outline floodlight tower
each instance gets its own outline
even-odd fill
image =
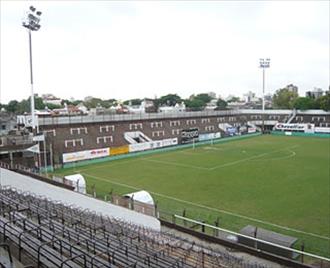
[[[32,125],[32,129],[35,134],[36,121],[35,123],[35,109],[34,96],[33,79],[32,58],[32,46],[31,31],[38,31],[41,27],[39,23],[40,21],[40,17],[42,13],[41,11],[37,11],[35,7],[31,6],[30,6],[25,19],[22,24],[23,26],[24,27],[28,29],[29,37],[29,44],[30,64],[30,73],[31,93],[31,107]]]
[[[270,60],[269,58],[263,59],[265,58],[260,58],[260,66],[258,67],[262,68],[263,72],[263,87],[262,104],[262,109],[264,112],[265,108],[265,69],[270,67]]]

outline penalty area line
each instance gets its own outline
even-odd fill
[[[150,193],[154,195],[184,203],[188,204],[205,209],[226,214],[240,218],[256,222],[275,227],[285,230],[312,236],[323,239],[328,240],[330,240],[330,238],[325,236],[320,235],[292,228],[276,224],[258,219],[242,215],[228,211],[220,209],[218,209],[203,205],[192,202],[177,198],[158,193],[150,191],[147,191]],[[142,190],[144,189],[140,188],[126,184],[96,176],[87,173],[83,173],[83,174],[98,180],[129,188],[136,190]]]

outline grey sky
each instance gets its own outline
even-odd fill
[[[230,94],[241,95],[250,90],[260,95],[262,84],[262,73],[258,67],[259,57],[271,57],[271,66],[266,75],[267,82],[266,91],[272,93],[277,89],[291,83],[298,85],[300,94],[315,87],[329,88],[329,1],[199,1],[163,1],[159,2],[143,1],[121,2],[109,1],[12,1],[1,0],[1,103],[7,103],[9,100],[27,98],[30,93],[29,74],[28,34],[21,24],[25,12],[31,4],[43,12],[40,31],[33,34],[33,57],[35,85],[35,93],[51,93],[63,98],[73,97],[79,99],[89,95],[104,98],[124,99],[160,96],[169,93],[175,93],[187,98],[190,94],[212,91],[225,97]]]

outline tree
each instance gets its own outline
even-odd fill
[[[227,101],[229,102],[238,102],[240,100],[239,97],[232,97],[232,98]]]
[[[319,104],[319,108],[326,111],[330,111],[330,93],[327,94],[319,98],[317,101]]]
[[[298,97],[298,93],[294,91],[287,88],[283,88],[278,90],[277,90],[275,94],[273,96],[273,104],[275,108],[287,109],[291,109],[294,107],[294,103],[295,101]]]
[[[25,100],[22,100],[22,101],[18,103],[16,113],[22,114],[23,113],[30,113],[31,111],[31,104],[29,99],[27,100],[23,99]]]
[[[158,104],[161,105],[174,106],[178,103],[182,101],[181,97],[176,94],[168,94],[164,96],[163,96],[158,99]]]
[[[39,110],[43,110],[45,108],[45,104],[43,102],[42,98],[38,97],[36,97],[34,98],[35,104],[35,109]],[[31,98],[30,96],[28,100],[30,103]]]
[[[62,106],[61,105],[57,105],[52,103],[47,103],[46,105],[49,110],[50,108],[50,110],[62,108]]]
[[[8,103],[7,107],[7,111],[9,112],[16,113],[18,106],[18,101],[14,100],[12,100]]]
[[[84,105],[89,109],[91,108],[95,108],[99,105],[102,105],[102,99],[98,98],[94,98],[94,97],[88,100],[89,101],[84,101]]]
[[[138,106],[136,105],[141,105],[142,101],[141,99],[130,99],[132,100],[127,100],[123,102],[123,104],[128,105],[131,103],[131,105]]]
[[[221,110],[226,109],[226,108],[228,104],[226,101],[220,98],[217,100],[217,110]]]
[[[186,100],[185,103],[186,107],[193,111],[198,111],[203,110],[206,104],[206,103],[199,99],[193,98],[195,99],[190,100]]]
[[[211,98],[207,93],[202,93],[197,95],[193,98],[196,99],[198,99],[204,102],[205,104],[211,101],[212,100],[212,96]]]
[[[316,105],[316,103],[314,99],[307,97],[299,97],[294,101],[293,106],[295,109],[304,110],[312,109],[317,108]]]

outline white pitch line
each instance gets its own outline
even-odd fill
[[[292,152],[289,155],[285,156],[272,158],[266,159],[258,159],[253,161],[262,161],[277,160],[281,160],[291,158],[295,156],[296,154],[297,153],[291,150],[287,150],[288,152]]]
[[[234,165],[239,163],[244,162],[255,159],[262,157],[266,155],[267,155],[289,149],[298,147],[298,145],[294,145],[296,146],[290,146],[292,147],[282,149],[269,152],[264,153],[250,157],[235,161],[231,162],[230,162],[223,164],[210,168],[208,169],[210,170],[214,170],[220,168],[229,166]]]
[[[125,161],[118,162],[117,161],[121,159],[113,160],[109,160],[106,164],[94,167],[87,168],[83,168],[78,170],[77,169],[75,170],[80,172],[80,171],[100,169],[106,167],[112,168],[111,167],[123,164],[127,164],[127,162],[136,162],[140,160],[139,158],[137,159],[129,158],[125,158],[127,159],[122,159]],[[113,162],[114,161],[115,161],[117,162]]]
[[[175,163],[168,161],[158,160],[146,158],[142,158],[141,160],[152,162],[164,164],[175,166],[183,167],[188,168],[190,168],[202,170],[210,170],[209,168],[197,166],[195,165],[188,165],[179,163]]]
[[[320,235],[299,230],[292,228],[280,225],[265,221],[250,217],[238,214],[224,210],[220,209],[218,209],[203,205],[188,201],[173,197],[158,193],[150,191],[147,191],[150,193],[158,196],[177,201],[179,202],[188,204],[205,209],[222,213],[226,214],[240,218],[245,219],[256,222],[275,227],[294,232],[308,235],[327,240],[330,240],[330,238],[325,236]],[[141,190],[143,189],[137,187],[114,181],[100,177],[95,176],[87,173],[82,174],[86,175],[98,180],[129,188],[136,190]]]

